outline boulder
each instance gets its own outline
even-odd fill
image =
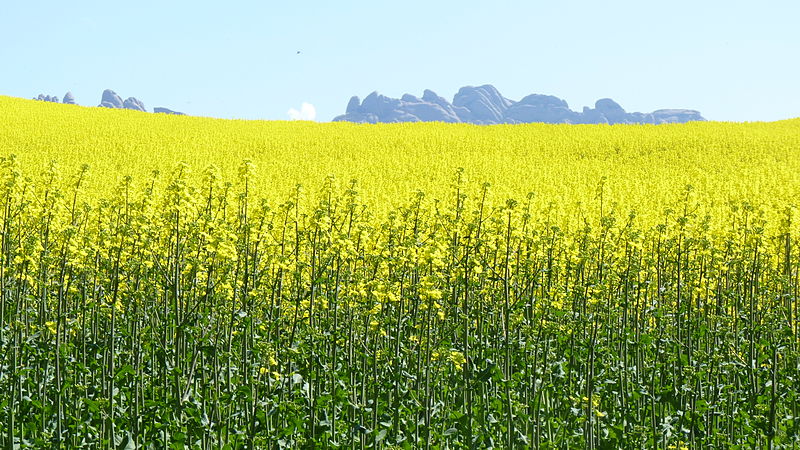
[[[100,107],[115,108],[123,108],[123,103],[122,98],[118,95],[112,90],[106,89],[103,93],[100,105]]]
[[[133,97],[130,97],[123,102],[123,108],[132,110],[136,110],[146,112],[146,109],[143,103],[139,100]]]
[[[454,97],[453,105],[466,108],[469,112],[469,118],[471,122],[482,124],[496,124],[505,122],[505,113],[512,102],[501,95],[497,89],[490,85],[482,85],[484,86],[474,87],[470,86],[462,87]],[[460,117],[461,121],[465,121],[466,117]]]
[[[625,110],[616,102],[609,98],[604,98],[596,101],[595,105],[595,109],[606,118],[609,124],[622,123],[630,123],[629,118]]]

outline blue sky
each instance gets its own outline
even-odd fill
[[[800,2],[794,1],[582,1],[365,1],[307,2],[140,0],[130,2],[6,0],[0,6],[0,95],[33,97],[41,93],[61,96],[71,90],[79,104],[97,106],[104,88],[112,88],[123,97],[137,96],[147,107],[162,106],[201,116],[258,119],[287,119],[289,109],[301,110],[303,101],[315,106],[317,120],[326,121],[343,112],[351,95],[363,98],[373,90],[398,98],[405,92],[420,96],[427,87],[450,100],[461,85],[494,84],[506,97],[516,100],[532,92],[563,97],[575,111],[593,104],[598,98],[611,97],[629,111],[647,112],[662,108],[695,108],[712,120],[751,121],[800,117]]]

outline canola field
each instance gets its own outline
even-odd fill
[[[800,443],[799,266],[800,120],[765,123],[696,123],[660,126],[399,124],[374,125],[220,120],[79,107],[0,97],[0,445],[4,448],[432,448],[796,448]]]

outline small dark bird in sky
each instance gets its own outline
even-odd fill
[[[296,54],[300,54],[302,52],[298,50],[296,53]]]

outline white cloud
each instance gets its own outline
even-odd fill
[[[315,120],[316,116],[316,108],[312,104],[304,102],[301,106],[300,110],[290,108],[287,113],[289,116],[290,120],[307,120],[311,121]]]

